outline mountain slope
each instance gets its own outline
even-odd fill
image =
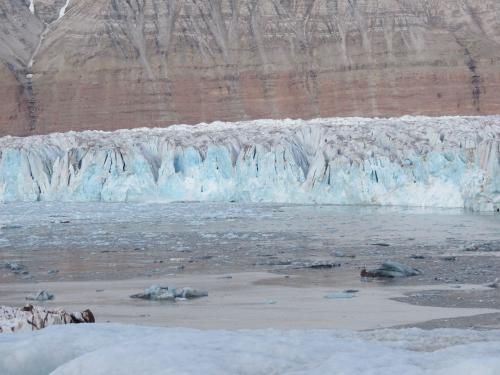
[[[492,114],[500,112],[500,101],[497,94],[500,84],[500,2],[493,0],[127,0],[33,0],[34,13],[30,11],[31,0],[4,0],[0,7],[0,134],[26,135],[69,130],[100,129],[107,130],[145,126],[163,126],[175,123],[196,123],[204,121],[294,117],[306,118],[353,115],[374,116],[392,116],[404,114],[438,115]]]

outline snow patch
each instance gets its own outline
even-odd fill
[[[65,16],[67,8],[70,4],[70,1],[72,0],[66,0],[66,2],[64,6],[60,9],[58,19],[59,20],[63,17]]]

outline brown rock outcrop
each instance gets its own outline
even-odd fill
[[[24,135],[72,130],[166,126],[170,124],[262,118],[352,116],[396,116],[406,114],[437,115],[494,114],[500,112],[500,3],[496,0],[137,0],[71,0],[64,16],[58,19],[66,0],[34,0],[34,15],[29,11],[30,0],[4,0],[0,5],[0,134]]]

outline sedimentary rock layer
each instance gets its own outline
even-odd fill
[[[176,123],[194,123],[218,120],[230,121],[263,118],[307,118],[355,115],[359,116],[499,114],[500,110],[500,3],[495,0],[128,0],[4,0],[0,5],[0,134],[23,135],[86,129],[116,130],[120,128],[165,126]]]
[[[9,137],[0,138],[0,202],[49,200],[54,201],[134,201],[138,202],[205,201],[279,202],[452,207],[465,207],[478,210],[494,211],[500,209],[500,117],[442,118],[406,117],[399,119],[321,119],[308,121],[274,120],[233,123],[202,124],[197,126],[174,126],[164,129],[141,129],[112,132],[87,131],[21,138]]]

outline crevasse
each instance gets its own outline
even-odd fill
[[[0,137],[0,201],[102,201],[111,202],[232,201],[424,206],[433,207],[461,207],[485,211],[499,210],[500,204],[500,117],[404,117],[396,119],[337,118],[309,120],[262,120],[246,122],[201,124],[196,126],[174,126],[167,128],[123,130],[110,133],[97,131],[73,132],[23,138]]]

